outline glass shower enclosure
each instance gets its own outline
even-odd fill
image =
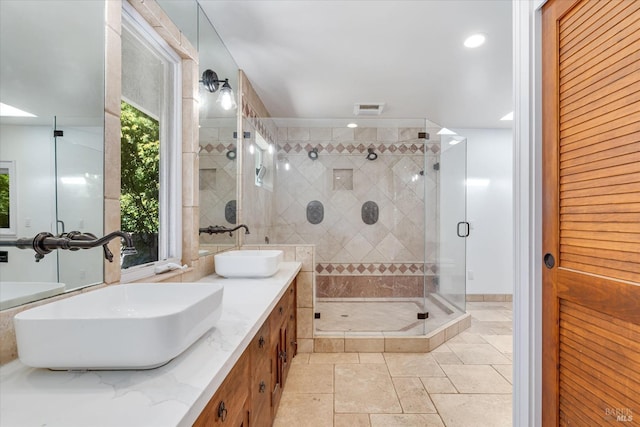
[[[243,220],[251,225],[251,234],[244,237],[247,245],[282,244],[315,244],[314,336],[376,337],[383,336],[423,336],[464,313],[464,269],[464,237],[458,237],[455,227],[447,233],[448,221],[461,222],[460,233],[465,233],[464,182],[466,160],[464,156],[443,154],[438,125],[423,119],[297,119],[253,117],[244,121],[245,165],[244,176],[264,171],[263,181],[273,185],[258,185],[257,180],[245,179],[242,190],[243,212],[249,213]],[[265,140],[267,148],[263,150],[256,143]],[[357,121],[357,128],[346,127],[350,121]],[[263,151],[259,168],[256,155]],[[253,218],[251,212],[261,213]]]

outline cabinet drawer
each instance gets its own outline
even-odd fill
[[[267,362],[270,356],[269,351],[271,341],[270,330],[270,323],[268,319],[256,334],[249,347],[249,350],[251,354],[251,366],[252,376],[256,371],[259,361],[265,361],[262,363],[269,364]]]
[[[235,427],[239,426],[246,425],[247,411],[247,404],[249,401],[249,386],[248,382],[250,370],[249,358],[249,354],[246,350],[209,402],[194,424],[194,426],[199,427],[223,426],[227,427],[231,426]]]

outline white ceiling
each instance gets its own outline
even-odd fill
[[[511,0],[353,0],[349,1],[311,0],[199,0],[202,6],[239,67],[245,72],[273,117],[330,118],[352,118],[354,103],[386,103],[382,118],[425,118],[448,128],[487,128],[510,127],[512,123],[498,120],[512,109],[512,65]],[[488,41],[481,47],[473,50],[463,47],[464,38],[476,32],[484,33]]]

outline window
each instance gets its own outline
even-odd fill
[[[131,233],[138,253],[121,258],[122,281],[127,282],[152,275],[156,263],[180,262],[182,241],[181,230],[181,142],[179,136],[181,132],[181,59],[128,3],[123,2],[122,50],[121,157],[121,216],[122,230]]]
[[[15,167],[13,161],[0,161],[0,236],[16,236],[17,232],[16,215],[16,202],[15,179]]]

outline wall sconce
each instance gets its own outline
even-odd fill
[[[373,148],[368,148],[368,153],[366,157],[367,160],[373,161],[377,159],[378,157],[379,156],[375,153]]]
[[[290,170],[290,163],[287,157],[281,153],[279,153],[277,158],[279,162],[283,163],[284,167],[285,170],[288,171]]]
[[[219,94],[216,102],[225,110],[235,109],[237,106],[234,93],[227,79],[222,80],[218,79],[218,75],[213,71],[208,69],[203,72],[201,82],[209,92],[213,93],[218,90],[220,82],[222,83],[222,87],[220,87]]]
[[[319,155],[318,152],[317,148],[312,148],[308,153],[308,157],[313,161],[317,160]]]

